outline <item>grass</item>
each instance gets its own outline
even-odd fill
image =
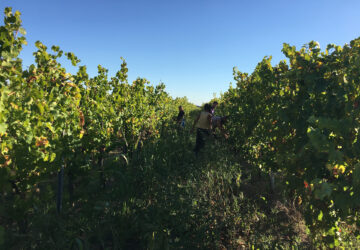
[[[276,181],[275,191],[271,189],[269,176],[258,168],[242,162],[242,156],[231,152],[231,147],[225,139],[210,139],[197,159],[193,151],[195,138],[186,131],[169,130],[158,140],[145,143],[144,147],[133,154],[131,159],[125,159],[121,154],[112,152],[107,157],[102,168],[95,164],[86,165],[77,169],[86,169],[74,180],[72,197],[65,190],[63,213],[57,216],[54,202],[48,203],[39,203],[29,219],[27,233],[23,235],[13,234],[6,242],[9,249],[44,248],[53,249],[313,249],[319,247],[313,241],[317,237],[312,237],[307,232],[300,205],[283,191],[280,176]],[[357,229],[344,224],[342,247],[358,247],[358,241],[352,232]],[[50,189],[44,195],[51,196],[55,187],[45,185],[43,190]],[[68,177],[63,186],[68,186]],[[49,197],[44,200],[53,201]]]
[[[208,141],[200,157],[196,158],[191,150],[194,145],[193,138],[184,133],[179,135],[173,134],[165,137],[157,143],[144,148],[131,165],[132,175],[137,180],[136,184],[139,189],[135,196],[137,201],[132,208],[139,223],[130,241],[138,243],[140,248],[200,249],[236,249],[258,247],[262,249],[267,248],[289,248],[296,246],[303,248],[311,247],[302,216],[295,206],[289,204],[283,198],[271,192],[269,179],[264,176],[259,175],[257,170],[248,167],[243,167],[236,156],[229,154],[227,142],[221,139]]]

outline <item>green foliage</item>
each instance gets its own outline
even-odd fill
[[[55,206],[56,174],[65,164],[65,176],[68,187],[68,191],[64,197],[64,210],[85,203],[85,208],[91,210],[92,205],[100,208],[105,204],[96,204],[86,205],[92,194],[84,191],[88,183],[94,193],[106,183],[107,174],[103,159],[112,151],[120,151],[123,161],[131,161],[132,156],[145,141],[151,142],[160,136],[160,132],[173,124],[172,117],[177,109],[178,102],[170,97],[165,91],[165,85],[150,86],[148,80],[139,78],[129,85],[127,78],[127,63],[122,59],[121,68],[114,77],[108,78],[107,70],[99,65],[97,76],[90,78],[84,66],[79,66],[76,74],[67,73],[58,61],[64,54],[74,67],[81,61],[71,52],[64,53],[58,46],[52,46],[50,53],[47,47],[39,41],[35,43],[37,50],[34,54],[36,63],[23,70],[21,60],[18,56],[26,40],[21,34],[25,35],[25,31],[21,26],[20,12],[12,13],[11,8],[6,8],[4,23],[0,28],[0,140],[1,147],[0,158],[0,219],[5,225],[0,227],[0,243],[9,246],[16,243],[19,237],[28,237],[32,239],[46,238],[46,242],[38,243],[43,247],[48,246],[52,248],[50,241],[58,242],[68,236],[73,239],[73,244],[65,241],[63,246],[67,248],[72,244],[78,247],[84,247],[80,236],[72,238],[73,230],[68,231],[69,235],[59,236],[55,231],[67,226],[64,220],[55,221]],[[47,219],[55,224],[54,228],[44,231],[39,228],[46,228]],[[81,193],[74,191],[75,187],[87,193],[89,197],[75,197]],[[182,100],[182,105],[192,106],[186,100]],[[65,212],[65,217],[71,218],[74,214]],[[120,201],[120,206],[127,206]],[[20,241],[18,247],[25,243]],[[85,181],[79,183],[82,177]]]
[[[241,72],[234,68],[234,78],[236,82],[236,88],[231,87],[222,97],[220,109],[231,116],[228,126],[235,151],[240,152],[244,160],[269,172],[280,172],[284,177],[284,182],[289,183],[287,192],[302,199],[307,224],[314,235],[325,235],[324,242],[335,245],[338,238],[326,236],[329,229],[335,227],[341,220],[353,225],[358,219],[357,209],[359,204],[357,182],[359,155],[358,131],[359,127],[360,65],[360,39],[356,39],[343,47],[332,45],[328,45],[325,51],[321,52],[319,45],[312,41],[299,50],[285,43],[282,50],[290,63],[282,61],[276,66],[271,66],[271,58],[264,58],[251,75]]]

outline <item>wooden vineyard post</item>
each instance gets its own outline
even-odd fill
[[[63,160],[60,171],[58,173],[58,181],[57,198],[57,213],[59,214],[61,213],[62,205],[62,201],[63,187],[63,183],[64,173],[65,163],[64,158]]]

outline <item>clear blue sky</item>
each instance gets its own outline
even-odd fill
[[[318,41],[323,49],[329,42],[342,45],[360,36],[360,0],[328,0],[296,1],[256,0],[252,1],[230,0],[151,0],[35,0],[0,0],[0,6],[2,11],[7,5],[22,13],[23,24],[27,32],[26,36],[29,43],[21,54],[25,67],[33,63],[34,42],[39,40],[49,47],[56,44],[66,51],[74,52],[81,60],[80,65],[87,65],[89,74],[95,75],[99,64],[109,69],[109,73],[112,77],[121,65],[120,57],[125,57],[129,68],[129,80],[133,81],[138,77],[145,77],[153,84],[157,84],[161,81],[165,83],[168,91],[173,97],[186,95],[194,104],[200,104],[212,98],[214,93],[219,93],[227,90],[232,79],[232,67],[237,66],[240,71],[251,73],[258,62],[265,56],[273,55],[273,64],[284,58],[281,52],[282,43],[286,42],[299,47],[312,40]],[[75,68],[65,64],[68,71],[75,72]]]

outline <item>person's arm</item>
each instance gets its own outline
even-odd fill
[[[208,121],[210,125],[210,130],[212,130],[212,116],[210,113],[208,116]]]
[[[221,122],[220,121],[218,126],[220,130],[220,131],[223,135],[225,138],[226,139],[228,139],[229,136],[226,132]]]
[[[196,124],[200,118],[200,113],[195,120],[192,127],[191,132],[193,131]]]

